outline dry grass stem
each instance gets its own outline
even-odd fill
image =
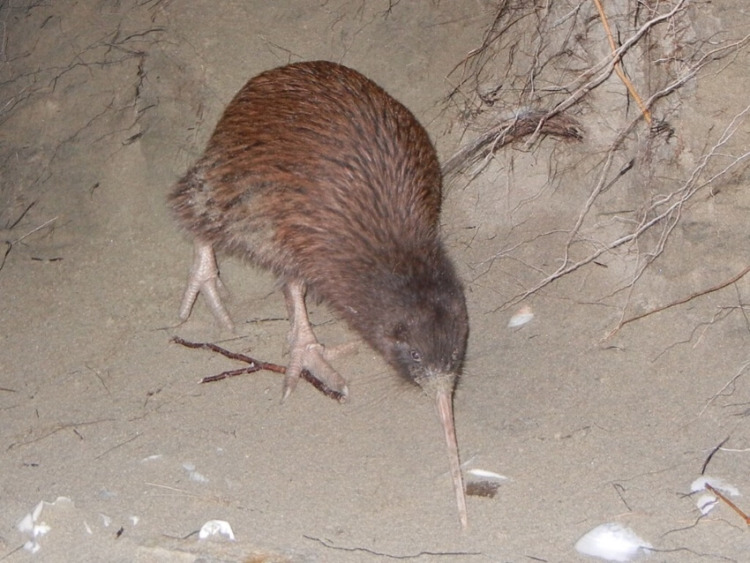
[[[652,121],[650,112],[638,94],[632,83],[623,71],[620,59],[614,62],[614,69],[638,105],[647,123],[651,124]],[[594,0],[613,53],[617,51],[616,45],[603,7],[600,0]]]

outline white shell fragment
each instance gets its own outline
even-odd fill
[[[465,485],[465,490],[467,495],[479,497],[494,498],[502,482],[506,481],[509,478],[496,472],[478,468],[474,468],[466,471],[467,479]]]
[[[575,549],[580,553],[600,558],[609,561],[625,562],[630,561],[642,550],[646,551],[652,549],[652,546],[640,538],[631,530],[617,523],[606,523],[596,527],[581,537],[575,545]]]
[[[41,549],[40,538],[48,533],[52,529],[47,523],[41,520],[42,514],[45,507],[67,505],[73,505],[72,500],[67,497],[58,497],[55,501],[51,503],[44,501],[40,501],[30,513],[23,517],[17,526],[18,531],[30,537],[24,545],[24,549],[32,553],[36,553]]]
[[[191,471],[189,475],[190,480],[195,482],[202,483],[208,483],[209,479],[202,474],[196,471]]]
[[[471,469],[467,471],[469,475],[480,478],[500,481],[509,479],[507,477],[497,473],[491,471],[475,468],[477,469]]]
[[[696,500],[696,504],[702,515],[706,515],[718,505],[718,498],[706,488],[706,483],[724,495],[735,497],[741,496],[739,490],[734,486],[725,482],[719,478],[705,476],[701,476],[691,484],[691,492],[707,491],[707,493],[702,495]]]
[[[696,500],[696,504],[702,515],[708,514],[718,503],[718,498],[711,494],[703,494]]]
[[[717,490],[724,494],[735,497],[741,496],[739,490],[734,486],[723,481],[722,479],[705,476],[701,476],[691,484],[691,492],[698,492],[706,489],[706,484],[710,485]]]
[[[190,480],[195,482],[202,483],[208,483],[209,479],[202,474],[197,471],[195,465],[186,461],[182,466],[184,470],[188,473]]]
[[[510,319],[508,325],[509,328],[516,328],[524,325],[533,319],[534,315],[530,306],[524,304]]]
[[[231,541],[235,541],[235,537],[232,528],[228,522],[221,520],[209,520],[201,528],[199,532],[199,539],[204,540],[208,538],[216,539],[217,538],[225,538]]]

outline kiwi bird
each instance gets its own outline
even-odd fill
[[[434,397],[445,436],[461,526],[467,526],[467,512],[453,417],[453,395],[465,356],[469,326],[463,287],[440,239],[439,222],[442,198],[442,177],[437,155],[428,135],[411,112],[363,74],[339,64],[319,61],[292,64],[261,73],[247,82],[227,106],[199,160],[174,187],[168,199],[178,221],[194,240],[194,260],[180,309],[180,318],[186,320],[199,293],[223,327],[233,329],[232,319],[220,299],[221,286],[215,253],[238,256],[274,273],[283,291],[291,324],[289,338],[290,354],[283,387],[284,400],[294,389],[302,371],[307,369],[322,385],[346,398],[348,391],[345,379],[331,366],[329,354],[313,333],[306,309],[306,295],[323,302],[401,375]]]

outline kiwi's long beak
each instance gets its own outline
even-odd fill
[[[451,378],[449,386],[448,381],[441,382],[437,385],[436,396],[436,405],[445,436],[450,467],[456,498],[459,518],[462,528],[466,529],[468,525],[468,520],[464,486],[460,465],[453,413],[453,382]]]

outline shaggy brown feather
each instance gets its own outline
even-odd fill
[[[427,134],[408,110],[362,74],[341,65],[321,61],[295,64],[267,71],[250,80],[228,105],[200,161],[180,180],[169,199],[183,227],[196,237],[211,244],[216,251],[237,255],[274,272],[281,282],[300,278],[315,297],[327,303],[404,375],[416,375],[402,363],[403,350],[395,354],[396,328],[400,339],[415,339],[425,360],[434,359],[444,369],[458,371],[465,351],[467,320],[462,288],[440,242],[438,225],[441,202],[441,175],[438,159]]]

